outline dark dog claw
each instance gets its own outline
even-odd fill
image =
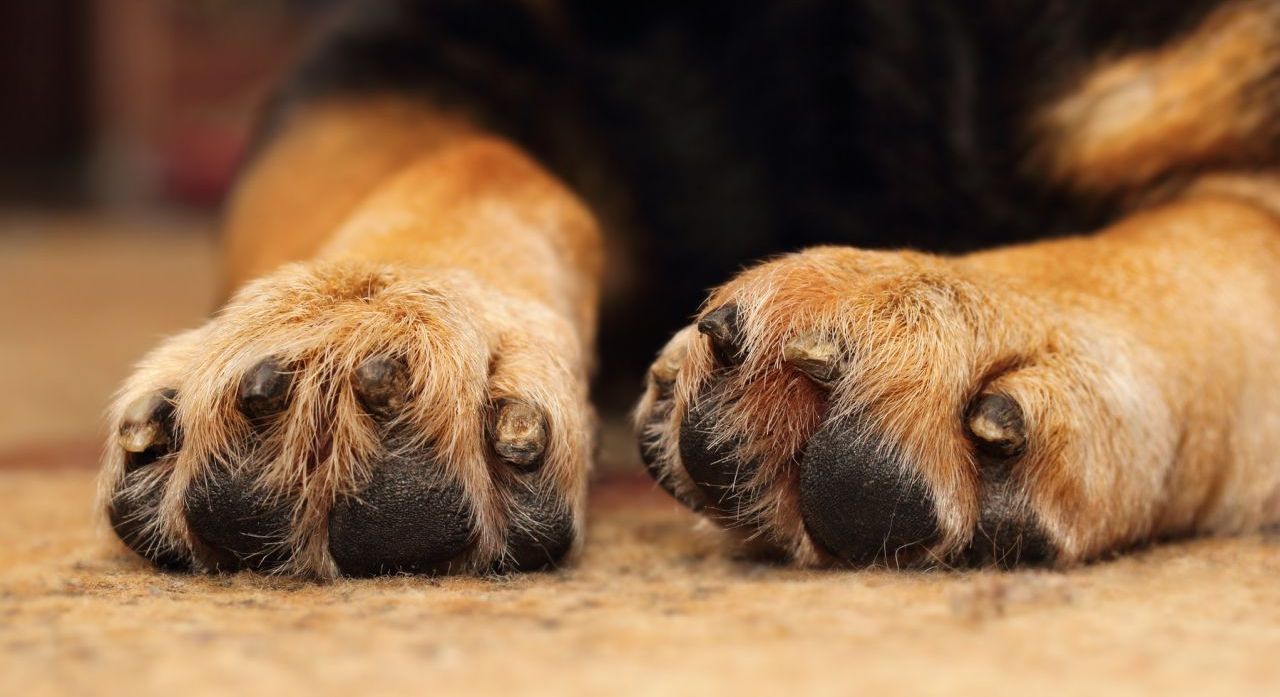
[[[131,470],[151,462],[173,451],[177,447],[174,416],[176,390],[166,389],[157,391],[136,400],[126,408],[118,433],[118,441],[122,449],[128,453],[126,460],[126,470]]]
[[[522,469],[529,470],[536,469],[541,463],[546,444],[547,436],[546,424],[543,415],[536,408],[521,402],[508,401],[500,405],[493,426],[493,446],[498,455],[505,461]]]
[[[704,316],[697,324],[698,331],[707,337],[718,362],[722,365],[736,365],[742,362],[744,350],[742,344],[741,329],[737,304],[728,303]]]
[[[379,416],[389,416],[397,412],[407,403],[410,384],[410,378],[408,368],[404,361],[398,358],[385,356],[377,356],[365,360],[356,370],[353,380],[353,384],[356,394],[362,405],[372,413]]]
[[[984,454],[1001,458],[1009,458],[1019,455],[1026,448],[1027,438],[1025,424],[1020,406],[1012,399],[1002,394],[988,393],[979,396],[970,406],[966,419],[966,425],[977,446]]]
[[[279,413],[285,409],[293,376],[277,358],[268,358],[261,361],[246,373],[239,386],[237,398],[238,409],[251,420],[261,420]]]

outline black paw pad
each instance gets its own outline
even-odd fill
[[[440,475],[443,470],[428,452],[416,457],[390,457],[374,465],[372,478],[362,492],[339,501],[331,511],[329,519],[329,547],[331,555],[345,575],[368,576],[391,573],[433,573],[445,570],[447,564],[470,546],[474,533],[462,487]]]
[[[671,399],[665,399],[654,405],[647,425],[641,428],[638,437],[639,452],[647,472],[661,488],[683,505],[695,511],[700,511],[705,504],[701,499],[682,494],[676,487],[672,475],[667,469],[669,465],[663,455],[658,433],[653,429],[669,418],[672,407]]]
[[[215,557],[210,562],[220,570],[233,570],[244,568],[267,570],[283,564],[289,555],[284,543],[291,523],[292,511],[291,502],[274,498],[255,485],[252,477],[247,472],[233,473],[214,468],[191,485],[184,500],[186,517],[191,530]]]
[[[542,491],[516,483],[512,490],[512,511],[508,534],[506,555],[497,568],[501,571],[535,571],[555,567],[571,549],[574,538],[573,519],[571,510],[549,491]]]
[[[973,541],[963,555],[963,562],[973,566],[994,566],[1004,568],[1012,568],[1016,566],[1041,565],[1050,563],[1053,557],[1053,549],[1047,537],[1039,527],[1033,523],[988,518],[984,515],[975,533]]]
[[[148,525],[157,515],[157,509],[164,493],[163,481],[155,477],[144,479],[145,473],[138,472],[127,475],[113,497],[108,508],[109,521],[117,536],[134,552],[161,568],[169,570],[185,570],[189,568],[189,561],[186,555],[154,538],[150,533]]]
[[[1015,478],[1002,472],[992,475],[989,471],[983,479],[979,519],[971,544],[964,552],[962,561],[975,566],[997,566],[1007,568],[1022,565],[1034,565],[1050,563],[1055,555],[1055,548],[1048,536],[1024,505],[1018,493],[1019,484]]]
[[[714,400],[703,400],[688,411],[682,423],[679,450],[685,470],[706,496],[708,503],[725,512],[735,513],[750,503],[748,486],[758,468],[758,463],[741,461],[736,451],[738,444],[731,439],[726,440],[718,433],[716,419],[712,416]]]
[[[809,441],[801,465],[800,499],[802,515],[807,528],[816,541],[840,559],[855,563],[898,562],[901,554],[930,544],[938,534],[935,506],[928,491],[905,464],[886,452],[882,442],[852,420],[841,423],[827,423]]]

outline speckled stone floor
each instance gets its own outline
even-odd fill
[[[1260,537],[1180,543],[1068,572],[803,572],[736,560],[709,534],[640,479],[614,478],[596,485],[587,548],[577,563],[564,571],[489,579],[399,577],[320,584],[242,575],[203,577],[157,574],[114,545],[91,521],[92,472],[71,467],[0,472],[0,695],[384,694],[394,692],[495,695],[856,694],[1206,695],[1280,695],[1280,541]]]

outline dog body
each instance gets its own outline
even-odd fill
[[[276,100],[229,209],[225,248],[230,302],[211,323],[161,345],[126,385],[113,416],[121,430],[104,469],[103,500],[117,532],[131,548],[160,564],[203,569],[246,567],[314,575],[536,568],[558,562],[580,538],[592,419],[586,392],[598,332],[605,373],[624,372],[675,332],[649,372],[636,417],[644,459],[660,485],[746,541],[804,564],[1046,560],[1068,564],[1161,536],[1251,529],[1280,518],[1280,221],[1273,167],[1280,8],[1275,2],[1049,3],[815,2],[694,5],[530,2],[390,2],[361,4],[302,64]],[[743,271],[753,259],[804,249]]]

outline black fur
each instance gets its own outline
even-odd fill
[[[1061,82],[1101,53],[1154,45],[1188,27],[1218,3],[1211,0],[781,0],[774,2],[611,2],[567,0],[558,4],[515,0],[366,0],[307,58],[277,99],[276,113],[320,95],[380,90],[406,92],[472,109],[489,127],[521,144],[580,192],[614,230],[627,230],[635,288],[604,311],[601,341],[606,373],[637,375],[667,335],[687,321],[709,289],[752,260],[820,242],[954,252],[1094,227],[1112,214],[1105,202],[1077,200],[1051,189],[1025,170],[1025,115]],[[620,392],[629,401],[634,384]]]

